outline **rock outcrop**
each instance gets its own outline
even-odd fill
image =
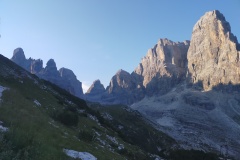
[[[24,52],[22,48],[18,48],[14,50],[13,57],[10,59],[17,64],[30,72],[30,73],[35,74],[39,77],[46,80],[51,82],[66,90],[72,94],[78,97],[83,97],[82,83],[78,80],[77,79],[76,75],[70,70],[65,68],[61,68],[58,72],[55,61],[51,58],[47,63],[45,68],[43,68],[43,62],[40,58],[36,60],[31,58],[27,59],[26,58]]]
[[[35,60],[32,60],[31,63],[30,67],[31,65],[30,71],[32,74],[36,74],[40,72],[43,68],[43,61],[39,59]]]
[[[24,68],[26,67],[26,60],[27,62],[23,49],[21,48],[16,48],[13,53],[13,57],[11,59],[12,61],[21,66]]]
[[[59,84],[60,75],[57,69],[55,61],[52,59],[50,59],[47,63],[45,68],[38,73],[36,74],[41,78],[47,80],[53,83],[56,83],[58,86]]]
[[[115,103],[130,104],[134,103],[138,98],[136,94],[136,88],[137,90],[136,82],[132,75],[129,73],[121,69],[113,76],[108,87],[106,88],[107,92],[107,94],[112,98],[108,99],[109,101]],[[141,94],[141,92],[138,93]]]
[[[163,94],[180,82],[185,79],[186,72],[187,68],[187,52],[189,45],[189,41],[179,42],[173,42],[167,39],[160,39],[156,45],[152,48],[148,50],[147,54],[142,60],[138,67],[134,70],[133,74],[138,81],[138,84],[143,86],[146,90],[146,94],[150,96],[154,94]]]
[[[104,89],[103,83],[102,85],[100,80],[95,80],[97,81],[94,81],[92,85],[90,87],[85,94],[85,95],[92,96],[100,95],[104,93],[105,91],[105,87]]]
[[[90,87],[85,94],[85,100],[91,101],[94,102],[107,103],[109,102],[105,101],[103,97],[108,98],[106,97],[110,97],[109,96],[106,91],[103,85],[100,80],[95,80],[91,86]]]
[[[72,94],[78,97],[83,97],[82,84],[77,78],[75,74],[74,74],[72,70],[66,68],[62,68],[60,69],[59,70],[60,76],[62,79],[60,86],[64,86],[62,87],[64,88]]]
[[[189,76],[192,83],[201,83],[204,90],[211,90],[215,86],[222,84],[226,85],[230,83],[234,85],[240,83],[240,72],[239,51],[240,47],[238,43],[237,39],[231,32],[231,28],[229,24],[225,19],[225,18],[219,11],[215,10],[216,11],[207,12],[195,25],[193,29],[192,35],[191,42],[188,52],[188,62]]]
[[[130,91],[134,89],[135,87],[134,81],[133,80],[130,74],[122,69],[118,71],[112,78],[108,87],[107,88],[108,93],[113,94],[122,92],[126,91],[126,92],[130,90]]]

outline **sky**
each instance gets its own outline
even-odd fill
[[[23,48],[26,58],[42,59],[45,67],[48,60],[52,58],[55,60],[58,69],[64,67],[73,70],[77,77],[83,84],[83,90],[86,91],[93,81],[99,78],[106,88],[111,79],[120,68],[130,73],[136,68],[146,54],[148,49],[152,48],[160,38],[167,38],[173,41],[179,41],[190,40],[192,31],[194,25],[205,12],[215,10],[219,10],[230,24],[232,29],[233,34],[237,36],[240,42],[240,0],[203,0],[199,1],[181,0],[20,0],[0,0],[0,53],[6,57],[11,58],[13,54],[13,50],[19,47]]]

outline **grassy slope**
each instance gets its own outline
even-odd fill
[[[142,115],[138,112],[133,110],[125,106],[117,105],[110,105],[112,106],[96,107],[95,105],[95,109],[101,112],[103,115],[107,113],[111,116],[112,116],[112,120],[110,120],[110,125],[114,130],[118,132],[121,137],[126,141],[133,144],[136,144],[142,148],[142,149],[154,154],[162,155],[163,153],[161,152],[168,150],[173,146],[176,145],[174,140],[165,134],[153,128],[145,118],[141,116]],[[160,148],[163,151],[159,151]]]
[[[3,101],[0,108],[0,120],[4,122],[6,126],[10,128],[10,132],[6,133],[6,138],[12,142],[14,149],[17,153],[19,152],[24,152],[29,150],[29,154],[34,151],[34,159],[66,159],[66,157],[61,150],[64,148],[74,149],[80,151],[87,151],[94,154],[97,157],[105,159],[111,157],[120,158],[118,155],[114,154],[108,150],[101,148],[96,149],[97,144],[94,142],[89,143],[84,141],[79,141],[78,137],[78,130],[87,126],[88,129],[94,127],[99,127],[96,123],[87,117],[79,116],[79,121],[78,126],[74,126],[68,127],[59,122],[52,119],[50,115],[56,110],[61,110],[64,108],[53,95],[43,90],[39,90],[38,86],[31,85],[31,82],[27,82],[27,80],[23,80],[23,84],[17,82],[21,87],[17,88],[18,84],[8,83],[12,85],[9,85],[1,83],[2,86],[7,86],[10,90],[5,91],[2,97]],[[41,103],[41,107],[37,107],[33,100],[37,99]],[[25,154],[22,153],[21,157]],[[103,155],[109,155],[106,157]]]

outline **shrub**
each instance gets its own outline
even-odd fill
[[[206,153],[202,151],[194,150],[173,150],[175,151],[171,151],[169,156],[168,158],[172,160],[187,160],[185,159],[192,160],[217,160],[218,158],[218,156],[216,154],[212,153]]]
[[[78,119],[79,121],[78,117],[77,113],[76,113],[69,111],[63,111],[59,113],[58,112],[55,116],[55,119],[59,121],[65,125],[70,126],[77,126],[78,124]]]
[[[83,130],[79,132],[78,137],[79,139],[87,142],[91,142],[95,140],[96,136],[92,131],[89,131]]]

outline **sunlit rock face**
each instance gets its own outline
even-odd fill
[[[203,16],[200,19],[195,25],[193,29],[191,41],[187,56],[188,60],[189,77],[192,83],[196,83],[201,82],[203,86],[204,90],[209,90],[213,87],[219,84],[226,84],[230,83],[235,84],[240,84],[240,77],[239,66],[240,68],[239,59],[239,51],[240,47],[238,43],[237,39],[231,32],[231,28],[229,24],[225,19],[225,18],[219,11],[215,10],[215,11],[208,12]]]
[[[135,102],[138,98],[136,94],[137,90],[137,88],[135,80],[131,75],[131,74],[123,70],[119,70],[112,78],[109,85],[106,89],[110,101],[113,101],[114,103],[131,104]],[[137,93],[140,94],[140,93],[141,92]]]
[[[147,54],[142,60],[138,67],[134,70],[133,74],[138,81],[137,83],[143,86],[146,90],[146,95],[152,95],[158,93],[166,93],[171,88],[180,82],[185,79],[187,68],[187,52],[189,45],[189,41],[179,42],[173,42],[167,39],[160,39],[156,45],[152,48],[148,50]]]

